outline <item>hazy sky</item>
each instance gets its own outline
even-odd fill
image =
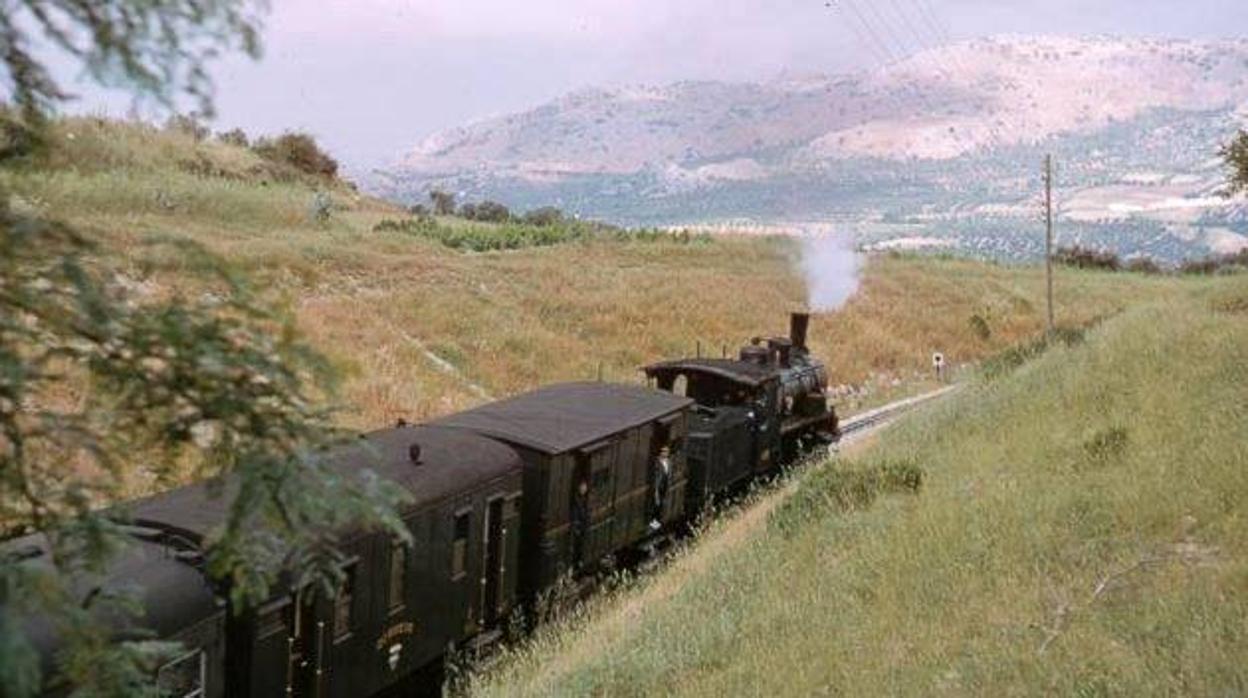
[[[1004,33],[1110,34],[1216,38],[1248,35],[1248,0],[852,0],[753,0],[273,0],[265,31],[266,53],[259,62],[230,57],[217,65],[219,129],[240,125],[250,133],[267,133],[295,127],[313,132],[352,169],[388,164],[427,134],[475,119],[530,107],[578,87],[700,79],[742,80],[771,78],[781,73],[842,72],[878,62],[878,54],[852,12],[857,12],[898,49],[936,43],[939,35],[918,13],[921,5],[955,38]],[[129,98],[79,86],[82,99],[71,110],[124,112]]]

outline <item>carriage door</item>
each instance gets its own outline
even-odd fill
[[[482,624],[486,627],[492,627],[497,621],[502,599],[502,579],[504,560],[504,498],[500,496],[488,501],[485,514],[483,556],[480,603]]]
[[[292,609],[293,614],[292,633],[289,639],[290,650],[287,671],[287,693],[298,698],[318,696],[318,676],[321,666],[321,657],[326,623],[318,619],[316,597],[310,587],[296,594]]]
[[[591,511],[588,536],[587,555],[591,561],[613,550],[612,533],[616,493],[615,472],[615,444],[611,441],[604,441],[585,447],[582,452],[589,463],[589,502]]]

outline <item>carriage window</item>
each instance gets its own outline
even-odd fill
[[[456,515],[454,525],[454,536],[452,544],[452,560],[451,575],[453,580],[463,577],[466,573],[467,550],[470,526],[470,511],[466,511]]]
[[[391,613],[401,610],[404,606],[408,559],[408,548],[402,541],[394,540],[391,545],[389,576],[389,591],[388,608]]]
[[[167,663],[160,668],[157,675],[157,685],[160,695],[181,698],[200,698],[205,695],[206,659],[203,650],[195,650]]]
[[[683,374],[676,377],[673,381],[671,392],[675,395],[680,396],[688,396],[688,379]]]
[[[601,467],[593,472],[591,482],[591,491],[596,495],[601,494],[610,483],[611,470],[606,467]]]
[[[333,628],[335,641],[341,641],[350,635],[352,622],[352,609],[354,593],[355,575],[355,566],[353,565],[345,569],[345,576],[343,584],[334,600]]]
[[[609,448],[602,448],[594,451],[590,457],[590,499],[591,507],[596,510],[612,501],[614,494],[612,483],[613,478],[612,461],[613,451]]]

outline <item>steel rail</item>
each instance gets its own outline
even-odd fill
[[[960,386],[952,385],[940,389],[909,398],[893,402],[846,419],[839,426],[842,441],[847,436],[857,435],[888,422],[904,413],[921,405],[948,394],[957,390]]]

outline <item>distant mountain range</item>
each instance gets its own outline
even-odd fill
[[[1248,41],[1040,37],[993,37],[948,45],[866,73],[754,83],[686,82],[666,86],[581,90],[529,111],[484,121],[431,136],[373,181],[372,187],[400,200],[423,200],[432,187],[448,188],[468,200],[490,197],[520,208],[554,204],[578,214],[632,224],[699,224],[732,227],[833,225],[854,231],[865,245],[956,247],[986,257],[1027,257],[1039,250],[1021,230],[1035,221],[1040,157],[1052,151],[1057,159],[1061,217],[1068,240],[1177,259],[1248,243],[1248,210],[1216,195],[1222,177],[1217,148],[1248,120]]]

